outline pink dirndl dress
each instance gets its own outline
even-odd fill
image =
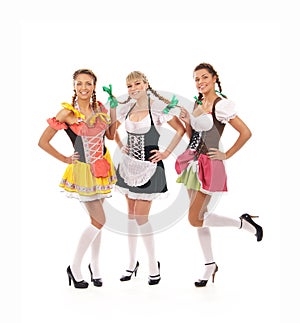
[[[225,125],[228,121],[236,116],[235,108],[233,102],[227,99],[222,99],[218,97],[214,103],[211,114],[203,115],[196,117],[191,116],[192,136],[185,152],[176,158],[175,167],[176,171],[179,176],[177,180],[178,183],[183,183],[187,188],[199,190],[206,194],[211,194],[215,192],[227,192],[227,176],[224,164],[222,160],[211,160],[207,154],[210,148],[219,148],[220,141]]]

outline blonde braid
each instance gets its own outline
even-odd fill
[[[118,101],[119,104],[124,104],[128,103],[131,99],[129,95],[128,98],[124,101]]]
[[[167,99],[161,95],[151,87],[147,78],[145,74],[139,71],[133,71],[126,77],[126,81],[127,83],[134,80],[141,79],[144,83],[148,83],[148,90],[156,97],[160,100],[167,104],[169,104],[171,101]],[[131,99],[129,95],[128,97],[125,101],[121,102],[117,101],[121,104],[125,104],[128,103]]]
[[[152,88],[148,82],[148,88],[153,95],[155,96],[160,100],[167,104],[168,104],[172,101],[170,101],[161,95],[156,91],[153,89]]]

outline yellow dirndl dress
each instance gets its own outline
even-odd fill
[[[102,112],[94,114],[88,123],[84,121],[84,116],[79,111],[69,104],[63,103],[64,108],[72,111],[78,119],[77,123],[70,125],[57,121],[56,118],[48,119],[48,124],[53,128],[57,130],[64,129],[67,133],[71,140],[75,150],[80,154],[80,159],[72,164],[68,165],[63,175],[59,186],[64,189],[68,197],[78,198],[81,202],[86,202],[100,199],[110,197],[113,187],[117,180],[115,170],[109,151],[105,145],[104,140],[105,136],[105,132],[110,123],[110,119],[104,106],[100,103]]]

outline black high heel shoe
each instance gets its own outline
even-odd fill
[[[137,261],[136,265],[133,271],[129,270],[127,270],[125,271],[131,274],[127,275],[123,275],[120,279],[120,281],[129,281],[134,273],[135,277],[137,275],[137,271],[139,266],[139,262]]]
[[[208,280],[200,280],[196,282],[195,281],[195,286],[198,287],[205,287],[207,284]],[[214,262],[210,262],[212,263],[207,263],[204,265],[210,265],[215,264],[215,269],[213,273],[212,274],[212,281],[214,284],[215,275],[218,270],[218,267],[216,263]]]
[[[252,216],[246,213],[241,216],[240,217],[241,223],[240,228],[241,230],[243,221],[244,220],[249,223],[256,228],[256,232],[255,236],[257,237],[257,241],[261,241],[263,237],[263,230],[261,226],[255,223],[252,219],[253,218],[258,218],[258,216]]]
[[[91,278],[91,282],[93,282],[94,286],[99,287],[101,287],[103,283],[102,284],[102,280],[101,278],[95,279],[94,280],[93,275],[90,264],[89,263],[88,268],[90,272]]]
[[[76,281],[74,277],[70,268],[70,266],[68,266],[67,271],[69,282],[69,286],[71,286],[71,279],[73,282],[73,284],[75,288],[79,288],[83,289],[88,287],[89,283],[83,280],[79,281]]]
[[[155,275],[149,275],[149,277],[148,284],[150,285],[154,285],[158,284],[161,279],[160,274],[160,263],[158,260],[158,268],[159,274]]]

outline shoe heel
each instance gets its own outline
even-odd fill
[[[215,276],[218,270],[218,267],[216,263],[216,267],[212,275],[212,282],[213,284],[215,280]]]
[[[131,280],[132,275],[134,275],[135,278],[137,275],[137,271],[139,266],[139,262],[137,261],[136,265],[133,271],[129,270],[126,270],[126,272],[130,273],[127,275],[123,275],[120,279],[120,281],[126,281]]]
[[[159,272],[158,274],[153,276],[151,275],[149,276],[148,283],[150,285],[156,285],[160,282],[161,278],[160,273],[160,263],[159,261],[157,262],[158,266],[158,272]]]
[[[208,266],[206,265],[211,265],[215,264],[215,268],[212,274],[211,273],[212,283],[214,283],[215,279],[216,272],[218,271],[218,267],[216,263],[214,262],[210,262],[212,263],[207,263],[204,265]],[[205,287],[207,284],[208,280],[199,279],[199,280],[194,283],[196,287]]]
[[[89,284],[85,281],[84,280],[80,281],[76,281],[71,270],[70,265],[67,269],[67,273],[69,281],[69,286],[71,286],[71,280],[73,281],[73,285],[75,288],[79,288],[82,289],[87,288]]]
[[[252,219],[253,218],[258,218],[258,216],[256,216],[250,215],[246,213],[241,216],[240,217],[241,223],[240,228],[241,230],[243,221],[245,221],[252,225],[256,230],[255,236],[257,237],[257,241],[261,241],[263,237],[263,230],[261,226],[255,223]]]
[[[94,286],[99,287],[101,287],[103,283],[102,284],[102,280],[103,279],[99,278],[94,279],[93,276],[93,274],[90,263],[88,266],[89,272],[90,270],[91,282],[92,282]]]

